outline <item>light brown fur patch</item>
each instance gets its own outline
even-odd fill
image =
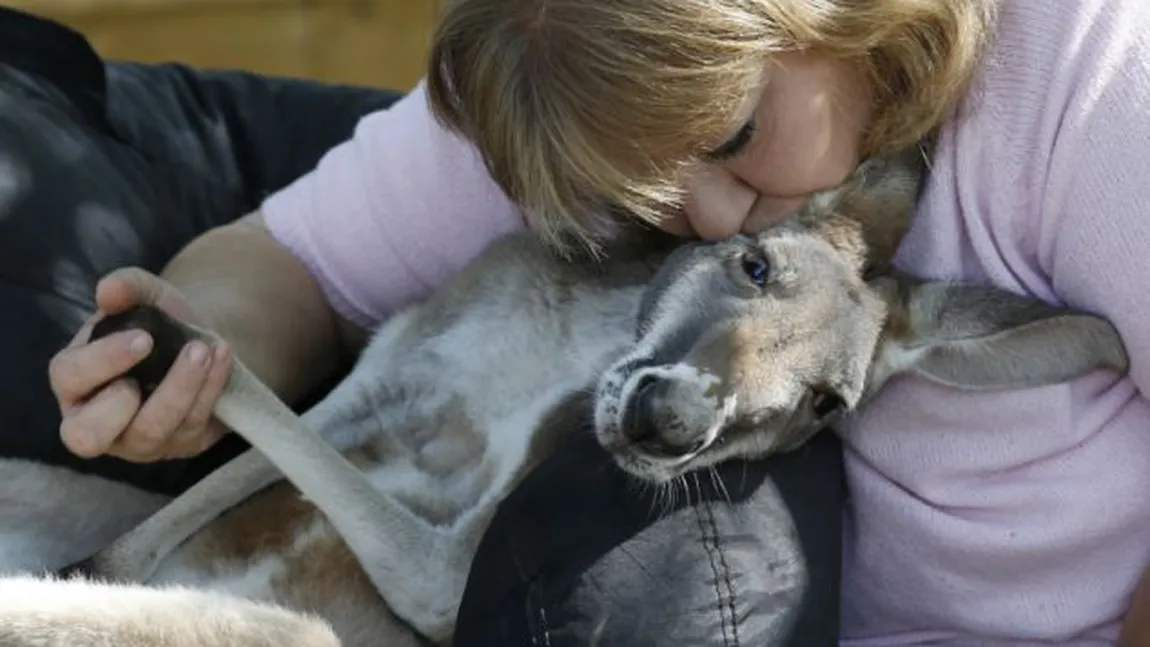
[[[207,563],[218,561],[250,560],[262,554],[281,553],[291,545],[297,532],[313,523],[321,515],[315,506],[301,498],[299,491],[289,482],[282,481],[267,488],[224,514],[205,531],[192,539],[192,558],[198,562]],[[362,467],[370,464],[370,457],[361,450],[346,453],[352,463]]]

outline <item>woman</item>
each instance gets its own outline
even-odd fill
[[[363,120],[351,141],[333,150],[314,171],[265,202],[260,213],[206,235],[183,251],[160,278],[134,271],[114,272],[99,285],[98,304],[107,313],[144,300],[209,321],[280,394],[294,397],[334,370],[334,349],[440,283],[500,233],[528,225],[551,241],[594,240],[612,206],[686,235],[714,238],[761,228],[813,191],[839,182],[862,157],[937,135],[932,174],[899,260],[904,268],[923,274],[980,280],[1100,312],[1116,322],[1134,360],[1129,380],[1099,374],[1062,386],[1005,394],[961,395],[911,379],[895,383],[844,431],[850,499],[844,552],[843,643],[848,645],[1059,643],[1114,643],[1150,549],[1150,434],[1146,434],[1150,301],[1141,285],[1150,273],[1140,188],[1150,184],[1150,6],[1140,0],[918,0],[668,0],[560,1],[460,0],[449,7],[435,39],[428,83],[390,109]],[[148,402],[116,377],[148,350],[149,340],[125,335],[86,345],[84,332],[53,361],[52,384],[61,402],[64,441],[77,453],[145,460],[197,454],[221,435],[207,418],[228,370],[228,351],[192,347]],[[298,318],[294,327],[271,325],[287,312]],[[243,258],[223,257],[242,245]]]

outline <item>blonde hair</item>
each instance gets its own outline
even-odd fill
[[[572,238],[594,246],[614,210],[653,223],[682,206],[684,172],[732,134],[772,54],[814,50],[852,63],[870,81],[874,119],[863,146],[868,153],[883,153],[908,145],[930,133],[947,116],[965,88],[988,37],[993,16],[991,0],[449,0],[435,31],[429,62],[428,93],[438,119],[475,143],[494,179],[546,240],[564,248]]]

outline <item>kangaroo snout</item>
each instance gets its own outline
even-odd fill
[[[686,427],[678,418],[672,407],[668,406],[668,394],[672,390],[669,380],[649,375],[641,378],[625,408],[622,431],[627,440],[650,454],[668,457],[677,457],[693,453],[701,448],[704,440],[697,434],[687,433]]]
[[[721,382],[717,377],[703,373],[684,365],[674,365],[669,367],[653,367],[636,371],[624,402],[621,429],[623,435],[634,448],[653,457],[668,458],[686,458],[698,453],[715,441],[728,415],[727,401],[720,396]]]

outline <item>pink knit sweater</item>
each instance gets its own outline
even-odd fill
[[[1136,581],[1150,556],[1150,404],[1143,395],[1150,386],[1150,34],[1150,0],[1004,0],[997,43],[964,107],[946,127],[917,220],[901,251],[901,266],[923,275],[977,280],[1102,313],[1119,326],[1133,359],[1130,379],[1100,373],[1063,385],[999,394],[964,395],[910,378],[894,382],[848,426],[846,462],[851,493],[846,542],[843,623],[844,645],[861,646],[918,644],[991,645],[1048,641],[1065,646],[1112,643]],[[268,200],[263,209],[274,235],[311,267],[339,312],[369,326],[431,289],[468,262],[495,236],[523,226],[522,219],[490,180],[472,149],[434,124],[421,87],[393,108],[365,118],[352,139],[329,154],[315,171]]]

